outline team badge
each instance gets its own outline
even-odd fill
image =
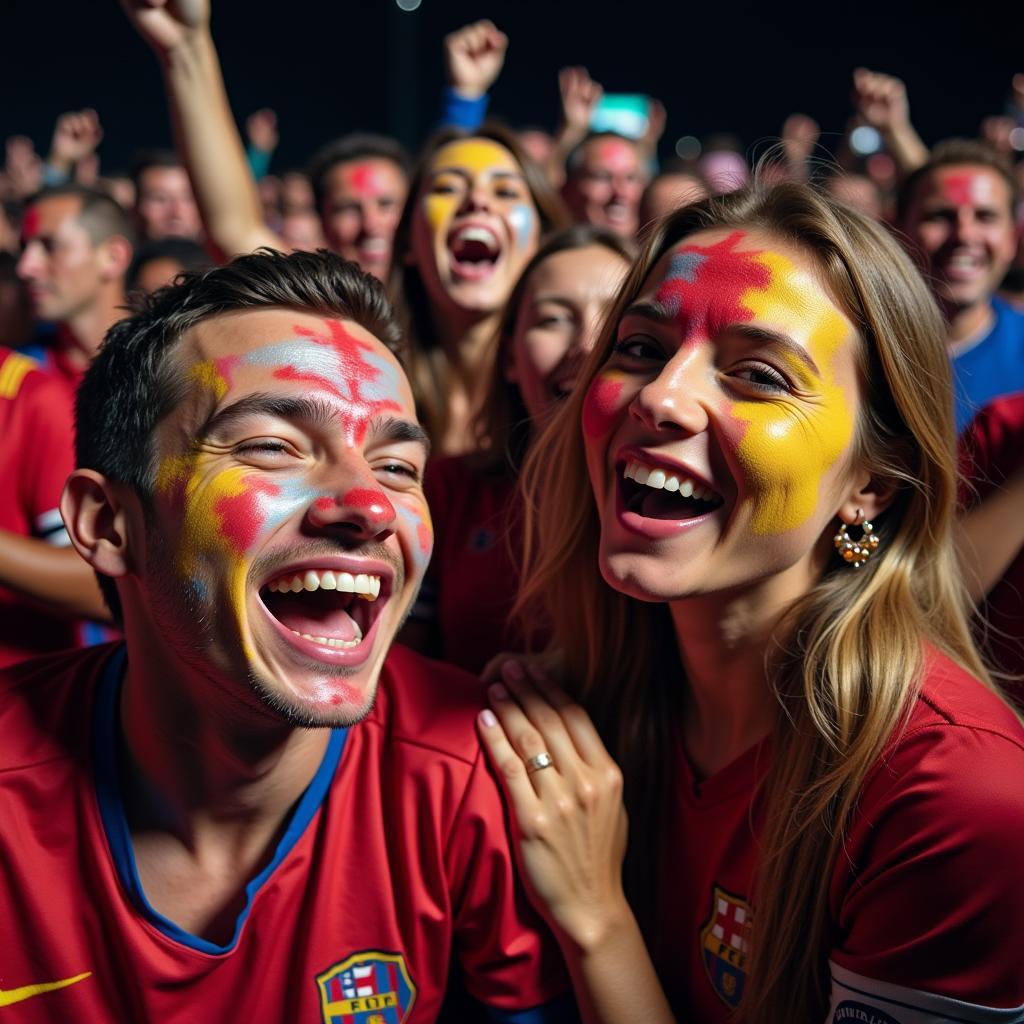
[[[715,885],[713,889],[710,915],[700,934],[700,938],[704,965],[712,985],[719,997],[733,1010],[738,1006],[743,992],[752,916],[752,909],[749,903]]]
[[[356,953],[317,976],[316,982],[320,992],[323,1024],[401,1024],[407,1019],[415,1001],[417,990],[409,974],[402,955],[371,950]]]

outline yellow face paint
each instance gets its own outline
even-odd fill
[[[820,372],[820,378],[802,359],[784,352],[780,355],[797,390],[816,396],[813,403],[797,405],[792,401],[743,400],[733,403],[732,414],[747,427],[735,453],[759,495],[751,522],[754,534],[777,534],[793,529],[809,519],[818,505],[821,478],[849,446],[855,422],[842,387],[835,380],[836,353],[850,333],[850,324],[823,293],[815,279],[779,253],[761,252],[754,259],[770,270],[770,282],[765,289],[751,288],[743,293],[741,301],[759,322],[770,324],[806,341],[807,350]]]

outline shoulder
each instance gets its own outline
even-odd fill
[[[103,645],[80,651],[70,651],[27,660],[0,670],[0,772],[17,770],[72,755],[89,734],[91,719],[91,703],[97,679],[116,645]]]
[[[992,299],[992,305],[996,315],[997,326],[1009,331],[1015,336],[1024,340],[1024,311],[1018,309],[996,295]]]
[[[484,686],[478,678],[455,666],[426,657],[396,643],[389,652],[382,673],[375,708],[369,720],[386,728],[392,741],[414,744],[469,763],[477,762],[481,749],[475,723],[476,715],[484,706]]]

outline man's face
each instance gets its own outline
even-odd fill
[[[188,175],[183,168],[154,166],[143,171],[139,180],[136,212],[144,237],[148,240],[158,240],[169,237],[198,238],[201,230],[201,223]]]
[[[393,239],[407,193],[407,181],[401,169],[389,159],[377,157],[368,157],[335,165],[326,175],[321,213],[325,237],[331,250],[348,259],[357,262],[363,270],[382,280],[386,279],[391,261]]]
[[[146,612],[162,624],[181,659],[214,678],[244,702],[258,704],[302,725],[345,725],[361,719],[371,707],[383,659],[420,584],[431,551],[432,533],[421,483],[426,454],[425,436],[416,421],[411,391],[399,364],[385,346],[357,324],[284,310],[260,310],[225,315],[200,324],[185,335],[178,354],[190,386],[186,399],[160,423],[154,435],[157,475],[141,576],[152,603]]]
[[[646,181],[637,147],[624,139],[599,137],[584,144],[580,163],[570,174],[564,192],[566,201],[576,220],[607,228],[625,237],[632,237],[637,232],[639,204]]]
[[[1014,258],[1015,234],[1009,186],[996,170],[976,165],[952,165],[938,168],[917,184],[902,228],[925,256],[928,279],[940,303],[954,312],[989,302]]]
[[[66,322],[86,311],[97,301],[107,278],[101,245],[96,246],[78,219],[81,209],[81,200],[74,196],[55,196],[40,200],[29,207],[25,214],[22,229],[22,251],[17,266],[17,274],[25,281],[37,318],[55,322]]]

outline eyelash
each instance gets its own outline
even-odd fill
[[[787,392],[791,391],[791,384],[783,374],[768,364],[759,363],[746,365],[732,372],[733,376],[743,381],[747,386],[767,392],[774,393],[783,391]],[[770,383],[756,381],[738,376],[742,373],[748,373],[759,374],[770,379]]]
[[[654,340],[648,336],[642,335],[631,335],[626,338],[615,342],[613,348],[613,354],[629,359],[648,360],[661,358],[663,354],[660,348]],[[639,346],[645,350],[642,355],[628,350]]]
[[[399,462],[389,462],[377,467],[378,471],[404,476],[413,482],[420,483],[420,472],[414,466]]]
[[[237,447],[236,451],[241,452],[260,452],[283,453],[287,451],[288,447],[285,442],[281,441],[263,440],[245,443]]]

